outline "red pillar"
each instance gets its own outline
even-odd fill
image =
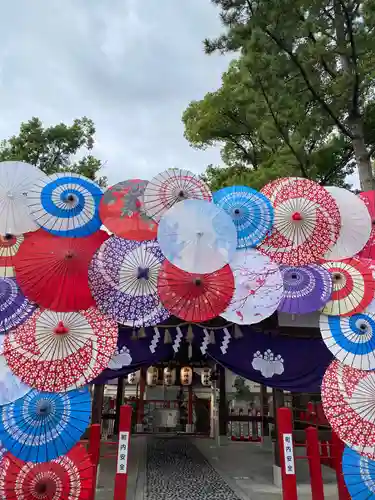
[[[295,464],[293,444],[293,426],[292,411],[288,408],[279,408],[277,411],[277,417],[278,437],[280,453],[280,457],[282,476],[282,480],[283,500],[298,500],[297,491],[297,484],[295,470]]]
[[[350,500],[351,498],[347,489],[345,483],[342,470],[342,457],[345,446],[344,444],[332,430],[332,438],[331,447],[332,461],[336,472],[337,484],[338,488],[339,500]]]
[[[94,474],[93,483],[93,488],[91,496],[91,500],[95,500],[96,491],[97,477],[100,458],[101,429],[101,424],[92,424],[90,427],[89,441],[88,446],[88,452],[91,458],[93,465],[93,476]]]
[[[137,424],[138,428],[137,431],[141,427],[143,423],[144,413],[144,397],[146,382],[146,372],[145,368],[141,368],[140,371],[139,392],[139,396],[137,412]]]
[[[128,405],[123,405],[120,410],[119,433],[118,455],[117,460],[117,468],[115,477],[114,496],[114,500],[126,500],[127,496],[128,466],[128,458],[130,442],[132,407]]]
[[[312,496],[312,500],[324,500],[324,488],[321,464],[320,450],[319,445],[318,432],[315,427],[308,427],[306,430],[306,450],[309,464],[310,478]]]

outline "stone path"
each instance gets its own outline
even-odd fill
[[[187,439],[178,437],[174,438],[161,438],[153,437],[148,439],[147,450],[147,475],[145,496],[146,500],[241,500],[208,462],[192,442]]]

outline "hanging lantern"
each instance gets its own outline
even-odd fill
[[[211,374],[212,372],[210,368],[203,368],[201,374],[201,382],[203,386],[211,386],[212,381],[211,378]]]
[[[156,367],[152,367],[152,366],[148,368],[147,373],[146,380],[147,378],[147,384],[148,386],[152,386],[157,385],[158,379],[158,370]]]
[[[164,369],[163,375],[164,379],[164,385],[169,386],[171,386],[175,384],[176,380],[176,370],[168,367],[167,367],[165,368]]]
[[[180,373],[180,377],[181,385],[186,386],[188,386],[192,384],[193,373],[191,368],[189,367],[182,367]]]
[[[137,372],[133,372],[128,374],[127,379],[128,384],[138,384],[139,382],[140,374],[138,370]]]

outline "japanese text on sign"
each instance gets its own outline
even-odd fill
[[[284,451],[285,469],[285,473],[288,475],[294,475],[295,473],[294,455],[293,450],[293,441],[292,434],[283,434],[283,445]]]
[[[129,432],[119,432],[119,443],[117,463],[117,474],[127,474],[128,458],[129,436]]]

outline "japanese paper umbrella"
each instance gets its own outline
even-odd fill
[[[74,311],[87,309],[95,305],[88,283],[88,266],[95,252],[109,236],[105,231],[98,231],[92,235],[80,238],[60,238],[40,230],[31,235],[21,246],[15,258],[16,279],[26,297],[45,308],[62,312]]]
[[[227,265],[219,270],[209,274],[191,274],[181,270],[169,262],[165,260],[158,276],[158,290],[160,298],[166,308],[174,315],[186,321],[193,322],[200,322],[207,321],[220,315],[226,308],[229,304],[232,298],[234,290],[234,278],[231,268]]]
[[[361,313],[353,315],[349,317],[320,315],[320,329],[323,340],[328,348],[339,361],[354,368],[365,370],[375,370],[375,306],[372,311],[368,309]]]
[[[0,407],[7,404],[11,403],[22,397],[29,392],[32,388],[25,384],[16,376],[12,372],[6,362],[6,360],[3,354],[3,348],[4,336],[0,336]]]
[[[56,173],[35,184],[33,189],[28,194],[28,204],[31,215],[39,226],[53,234],[64,237],[84,237],[96,232],[102,225],[99,215],[99,204],[103,193],[101,188],[93,181],[81,175],[66,173]]]
[[[0,234],[4,236],[7,235],[20,235],[27,232],[36,230],[38,226],[30,215],[28,204],[28,197],[35,184],[39,181],[45,182],[48,178],[43,172],[34,166],[23,162],[15,161],[0,162]]]
[[[86,430],[90,420],[91,410],[91,399],[89,389],[85,387],[80,389],[61,393],[45,393],[33,390],[13,403],[0,408],[0,440],[5,448],[13,455],[22,460],[37,463],[50,461],[67,453],[79,441]]]
[[[19,249],[21,244],[24,240],[28,233],[25,235],[14,236],[9,234],[5,236],[0,236],[0,277],[15,277],[14,262],[14,258]]]
[[[147,184],[143,197],[145,208],[148,215],[156,221],[159,221],[166,211],[179,202],[189,199],[195,199],[211,201],[212,197],[211,193],[207,185],[199,177],[190,171],[173,168],[165,171],[159,174],[155,177]]]
[[[24,323],[16,329],[7,334],[4,343],[4,355],[10,368],[23,382],[41,391],[54,392],[60,392],[85,385],[98,376],[108,365],[117,346],[118,330],[117,322],[103,315],[95,307],[87,310],[73,313],[57,313],[49,310],[37,311]]]
[[[15,500],[19,498],[26,500],[91,500],[94,483],[94,468],[90,457],[82,445],[76,445],[65,455],[44,463],[25,462],[16,458],[9,453],[5,455],[0,465],[0,495],[3,500]]]
[[[283,296],[284,288],[282,276],[277,264],[273,263],[270,258],[253,249],[242,249],[237,251],[230,264],[232,270],[235,278],[235,291],[232,299],[225,311],[220,315],[228,321],[239,324],[254,324],[259,322],[272,315],[276,310]]]
[[[375,191],[367,191],[359,194],[359,198],[364,202],[369,213],[371,221],[371,231],[370,236],[366,244],[362,250],[358,253],[358,257],[362,258],[371,259],[375,260]]]
[[[293,266],[300,266],[316,262],[321,258],[338,239],[341,225],[341,216],[336,202],[330,193],[325,188],[310,180],[299,178],[289,178],[276,183],[272,183],[275,192],[272,201],[274,209],[274,222],[272,231],[258,247],[260,251],[268,256],[278,263]]]
[[[278,311],[291,314],[305,314],[317,311],[323,307],[331,297],[332,289],[332,278],[329,272],[320,266],[315,264],[300,267],[284,266],[280,267],[283,279],[284,287],[284,292],[283,297],[278,307]]]
[[[133,179],[121,182],[111,187],[104,193],[99,206],[99,212],[101,220],[107,229],[118,236],[128,239],[139,241],[152,240],[156,239],[157,233],[157,223],[146,214],[143,199],[143,195],[148,182],[140,179]]]
[[[374,398],[375,386],[375,373],[371,371],[360,370],[347,366],[334,359],[327,369],[323,378],[321,392],[324,412],[334,432],[351,448],[362,455],[374,460],[375,456],[375,402]]]
[[[349,316],[363,311],[372,301],[374,297],[375,283],[372,273],[372,271],[365,261],[361,261],[358,259],[353,258],[340,261],[332,261],[323,263],[320,265],[332,275],[333,288],[331,298],[326,304],[322,310],[324,314],[332,315]]]
[[[237,233],[236,228],[230,216],[222,209],[216,205],[207,201],[190,199],[179,203],[175,205],[165,213],[159,224],[158,233],[158,241],[165,257],[173,264],[186,272],[204,274],[214,272],[230,262],[235,253],[237,245]]]
[[[164,258],[157,241],[141,242],[126,240],[112,235],[100,248],[94,257],[89,269],[89,283],[98,308],[104,313],[110,316],[120,323],[129,323],[135,326],[150,326],[155,325],[167,319],[170,315],[160,301],[157,291],[157,277]]]
[[[271,229],[273,222],[273,208],[271,203],[265,195],[247,186],[231,186],[221,189],[213,194],[213,199],[214,203],[227,212],[231,217],[236,227],[238,239],[237,248],[253,247],[261,243]]]
[[[16,327],[26,320],[35,310],[37,306],[26,298],[21,291],[15,279],[16,278],[0,278],[0,334],[5,333],[9,330]]]
[[[363,456],[346,446],[343,454],[342,465],[343,477],[349,493],[352,499],[359,500],[369,500],[375,497],[375,461]]]

